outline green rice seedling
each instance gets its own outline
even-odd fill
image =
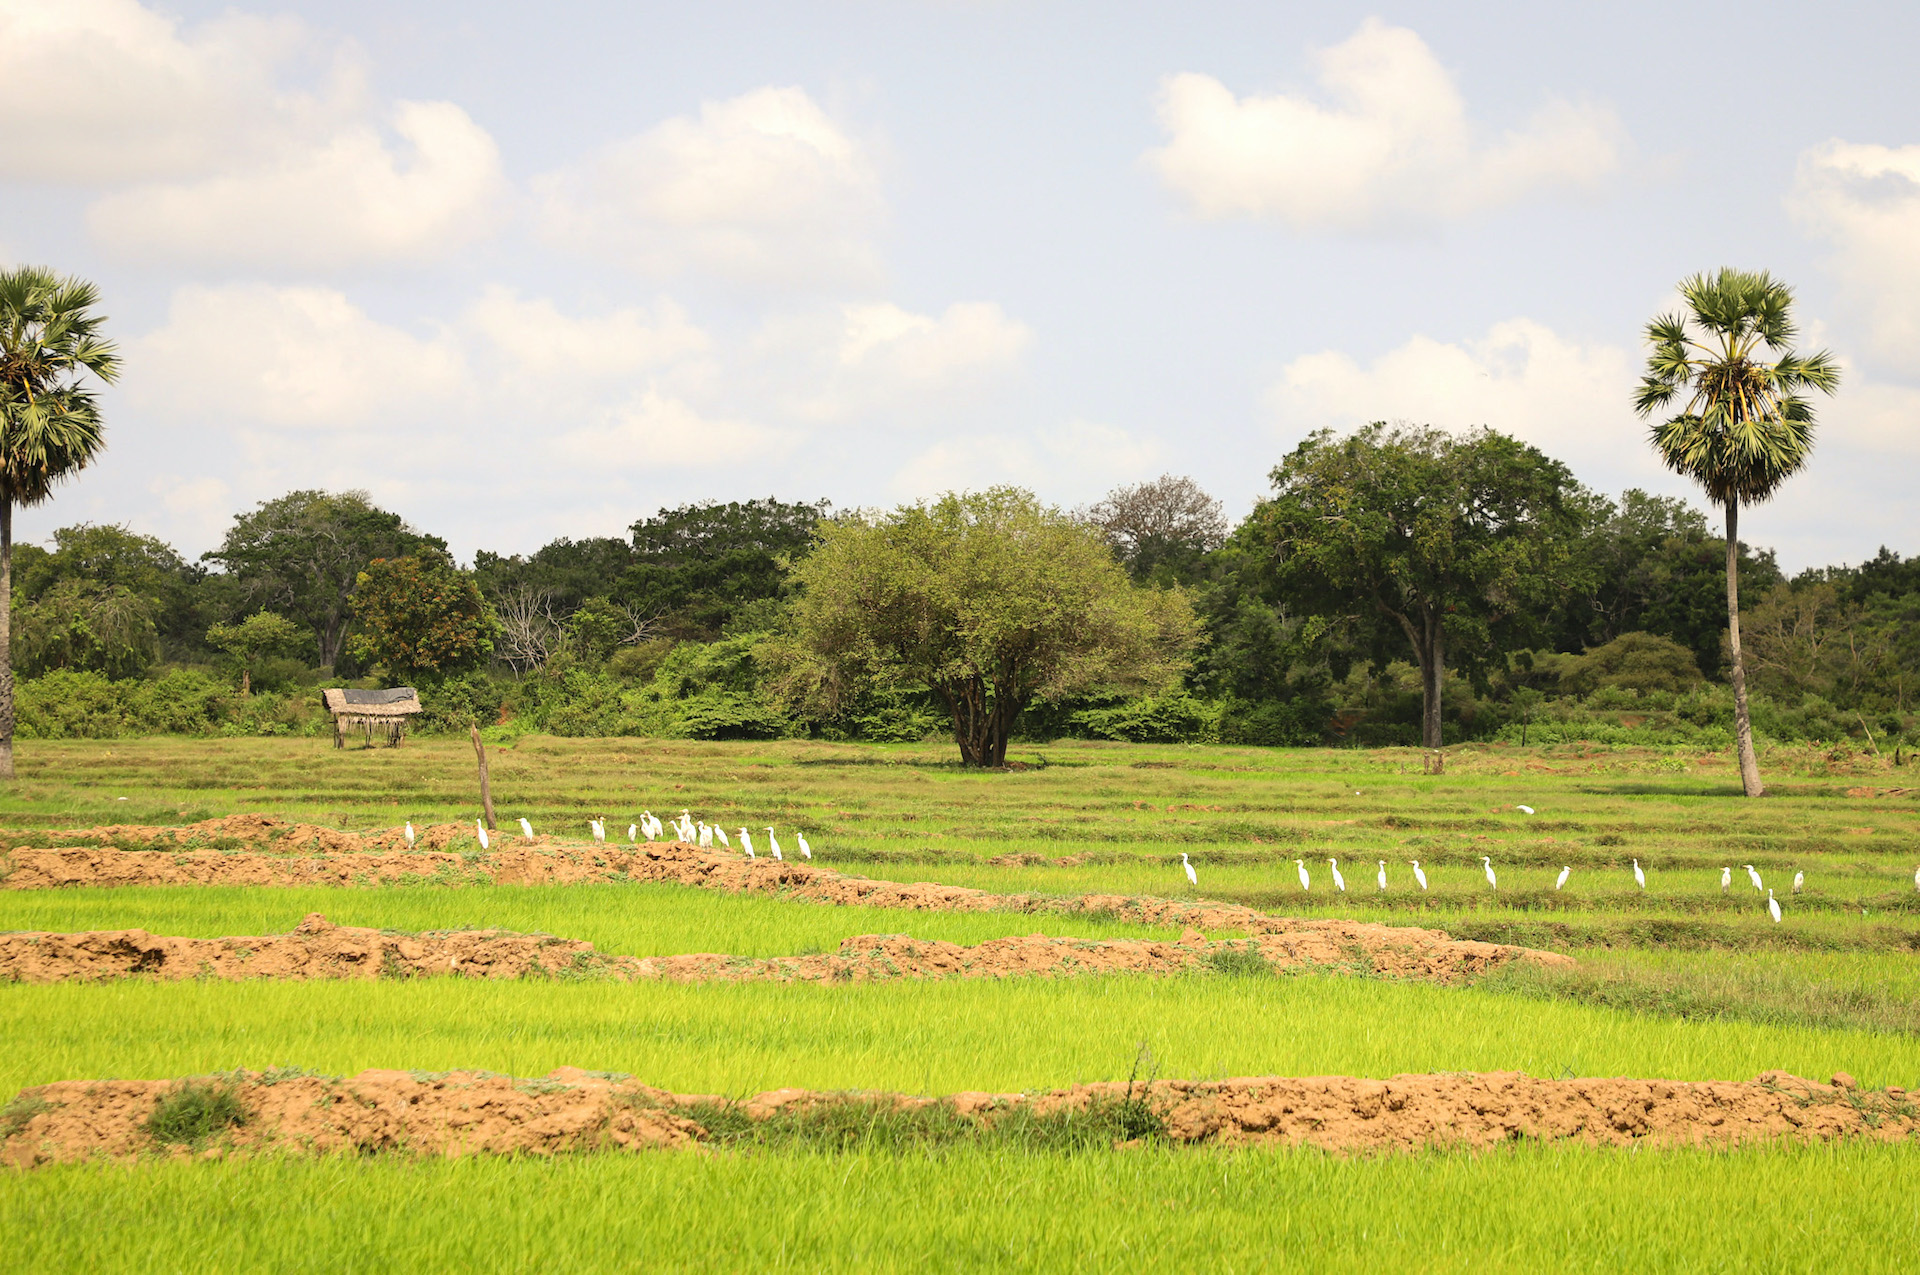
[[[159,1146],[183,1146],[197,1150],[231,1129],[248,1123],[250,1113],[237,1086],[225,1080],[181,1080],[162,1097],[143,1127],[151,1139]]]
[[[1261,976],[1272,974],[1272,966],[1256,944],[1250,941],[1238,943],[1228,941],[1212,948],[1205,958],[1205,965],[1216,973],[1237,977]]]

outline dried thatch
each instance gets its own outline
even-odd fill
[[[370,746],[376,730],[384,734],[390,744],[397,746],[404,736],[407,719],[423,710],[417,692],[412,686],[381,690],[330,688],[323,691],[323,703],[333,716],[335,747],[343,747],[345,731],[352,729],[363,731]]]

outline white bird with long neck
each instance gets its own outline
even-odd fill
[[[604,842],[606,838],[604,822],[598,819],[589,821],[593,839],[597,842]]]
[[[1497,878],[1488,856],[1483,856],[1483,868],[1490,887],[1497,890]]]
[[[1796,871],[1792,886],[1792,893],[1797,894],[1802,893],[1804,885],[1804,871]]]
[[[1344,878],[1337,868],[1337,861],[1329,857],[1330,870],[1338,892],[1345,892],[1345,883]]]
[[[1310,891],[1310,878],[1308,870],[1304,867],[1304,861],[1296,858],[1297,873],[1302,891]]]
[[[783,861],[783,856],[773,828],[769,826],[765,829],[767,833],[770,850],[776,861]]]
[[[1743,866],[1748,873],[1751,881],[1757,891],[1765,888],[1760,875],[1754,865],[1748,864]]]
[[[703,822],[698,825],[698,845],[702,848],[713,848],[713,835],[711,826]]]
[[[1731,866],[1723,867],[1723,872],[1721,880],[1721,888],[1723,895],[1727,892],[1731,883]]]
[[[1920,893],[1920,867],[1917,867],[1914,876],[1915,891]]]
[[[629,839],[630,843],[637,843],[638,825],[629,823]]]
[[[487,831],[483,821],[476,820],[476,826],[478,841],[483,851],[489,849],[489,840]]]
[[[1533,807],[1522,804],[1515,807],[1520,812],[1530,815],[1536,813]]]
[[[755,854],[749,834],[746,828],[742,827],[739,831],[739,835],[742,847],[750,859],[758,858]]]
[[[1184,870],[1190,884],[1197,887],[1197,875],[1194,868],[1191,864],[1187,852],[1182,852],[1181,858]]]
[[[1773,889],[1768,889],[1768,907],[1772,919],[1777,925],[1782,919],[1782,911],[1774,895]]]
[[[1570,864],[1563,867],[1556,880],[1555,888],[1556,892],[1562,889],[1570,877]]]
[[[531,841],[534,839],[534,833],[529,820],[523,817],[518,820],[526,840]]]
[[[415,833],[412,823],[409,821],[405,823],[405,838],[407,846],[411,849],[415,844]]]
[[[1633,874],[1639,889],[1640,887],[1643,891],[1646,887],[1645,875],[1636,858],[1632,860],[1633,868]]]
[[[713,829],[714,836],[720,845],[731,848],[731,845],[723,828],[715,825]]]
[[[797,841],[799,849],[804,859],[810,861],[812,857],[810,846],[802,832],[796,832]]]
[[[1387,889],[1387,878],[1385,860],[1378,861],[1377,887],[1379,892],[1385,892]]]
[[[1428,890],[1428,879],[1418,861],[1410,861],[1416,881],[1423,892]]]

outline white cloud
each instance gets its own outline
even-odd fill
[[[555,243],[657,276],[704,268],[738,280],[792,284],[874,278],[879,268],[869,237],[883,214],[879,176],[866,149],[841,131],[802,89],[766,87],[727,101],[704,103],[698,117],[678,117],[607,149],[588,162],[535,180],[545,232]]]
[[[491,362],[510,368],[514,376],[551,385],[557,380],[620,378],[708,355],[713,345],[710,335],[691,321],[680,305],[662,297],[650,312],[629,306],[597,316],[577,317],[566,315],[549,299],[523,299],[510,288],[491,286],[466,312],[462,323],[494,347]]]
[[[122,252],[197,260],[323,269],[363,261],[400,261],[438,256],[492,233],[505,191],[497,145],[460,107],[444,102],[402,102],[394,109],[393,130],[406,144],[403,159],[370,124],[358,124],[309,146],[289,146],[273,163],[189,182],[141,186],[100,199],[88,212],[89,228],[98,240]]]
[[[902,499],[919,499],[952,490],[970,490],[1008,482],[1042,491],[1049,499],[1091,499],[1123,480],[1148,478],[1163,456],[1160,445],[1116,427],[1080,420],[1032,436],[992,434],[941,440],[916,455],[896,472],[889,486]]]
[[[1319,79],[1329,106],[1302,95],[1238,96],[1212,76],[1186,72],[1163,82],[1158,114],[1169,143],[1146,157],[1163,181],[1204,218],[1266,217],[1306,231],[1427,223],[1513,202],[1540,189],[1593,187],[1620,168],[1624,132],[1611,110],[1551,101],[1523,129],[1486,144],[1477,143],[1463,100],[1450,75],[1415,32],[1368,18],[1353,37],[1317,55]]]
[[[1518,318],[1494,324],[1484,337],[1450,344],[1419,335],[1363,365],[1344,352],[1328,351],[1302,356],[1287,364],[1268,398],[1283,432],[1292,437],[1320,427],[1346,431],[1372,421],[1405,421],[1455,430],[1484,425],[1519,438],[1570,464],[1581,479],[1608,488],[1645,480],[1658,470],[1630,401],[1638,370],[1634,353],[1624,347],[1574,342],[1531,320]]]
[[[957,302],[938,315],[915,313],[890,302],[847,304],[834,310],[789,317],[770,324],[755,346],[760,361],[782,387],[778,396],[788,410],[808,420],[837,421],[882,413],[918,418],[961,410],[1018,368],[1034,337],[1030,328],[991,302]]]
[[[172,526],[179,529],[194,543],[216,542],[235,509],[230,485],[215,476],[189,478],[178,475],[165,475],[149,480],[147,491],[158,498]]]
[[[333,289],[242,284],[216,287],[187,286],[175,293],[165,325],[131,344],[126,381],[135,399],[173,416],[285,426],[349,429],[407,417],[426,406],[457,401],[465,393],[469,374],[459,344],[445,332],[423,337],[374,319]]]
[[[1869,343],[1875,353],[1906,370],[1920,370],[1920,146],[1891,147],[1834,140],[1802,154],[1788,205],[1804,227],[1834,245],[1831,264],[1851,301],[1865,309]]]
[[[596,423],[568,432],[558,439],[558,450],[598,475],[606,472],[639,473],[660,469],[766,461],[788,454],[799,441],[796,435],[744,422],[703,416],[686,402],[663,395],[651,385],[625,403],[604,413]]]
[[[0,172],[13,178],[90,183],[207,171],[240,155],[253,155],[294,125],[324,117],[358,94],[358,78],[350,64],[336,67],[325,95],[288,93],[275,84],[279,69],[306,41],[303,25],[290,18],[262,19],[232,13],[183,31],[179,22],[131,0],[0,0],[0,159]]]

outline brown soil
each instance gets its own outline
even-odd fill
[[[62,934],[23,932],[0,934],[0,982],[46,983],[143,977],[161,980],[338,979],[408,978],[437,975],[497,979],[545,977],[677,981],[865,982],[898,979],[1053,977],[1103,973],[1173,974],[1204,967],[1231,949],[1256,949],[1276,970],[1329,969],[1457,984],[1512,959],[1571,964],[1571,958],[1502,945],[1452,941],[1432,931],[1376,926],[1357,936],[1323,928],[1264,934],[1236,942],[1210,940],[1190,929],[1178,943],[1135,940],[1096,941],[1035,935],[999,938],[972,947],[893,934],[846,938],[837,953],[761,959],[707,953],[643,958],[602,954],[583,941],[491,930],[404,934],[333,925],[314,913],[289,934],[211,939],[157,936],[140,929]]]
[[[1522,1139],[1599,1145],[1734,1145],[1775,1140],[1908,1139],[1920,1123],[1904,1092],[1861,1093],[1842,1075],[1830,1086],[1772,1071],[1750,1082],[1683,1082],[1625,1079],[1541,1080],[1515,1073],[1406,1075],[1381,1080],[1333,1077],[1154,1082],[1146,1102],[1173,1143],[1310,1146],[1337,1152],[1381,1152],[1437,1147],[1480,1149]],[[197,1153],[206,1156],[263,1151],[450,1156],[701,1145],[711,1140],[700,1120],[722,1101],[711,1096],[677,1095],[624,1079],[564,1068],[537,1082],[466,1071],[438,1075],[372,1069],[350,1078],[241,1073],[214,1082],[231,1084],[246,1109],[246,1120]],[[25,1090],[0,1118],[0,1164],[20,1168],[81,1159],[195,1154],[186,1147],[159,1145],[145,1126],[175,1081],[66,1081]],[[1040,1116],[1116,1104],[1139,1092],[1115,1082],[1028,1095],[965,1093],[942,1099],[779,1090],[763,1093],[733,1109],[755,1119],[848,1103],[916,1107],[937,1103],[984,1128],[1023,1107]]]

